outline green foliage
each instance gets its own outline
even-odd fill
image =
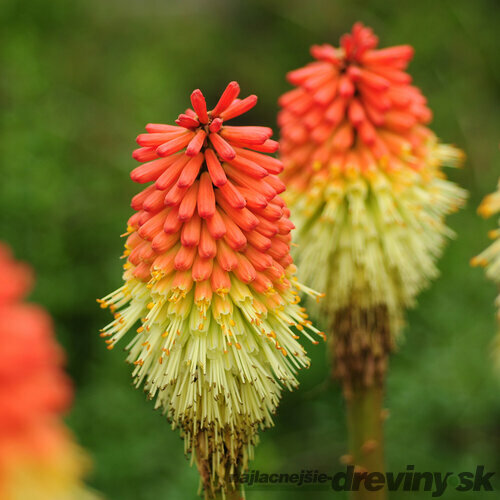
[[[472,192],[468,208],[449,221],[459,234],[441,261],[442,278],[420,298],[419,308],[411,313],[404,343],[392,360],[387,405],[392,412],[387,424],[388,469],[399,470],[410,462],[420,469],[456,471],[484,464],[491,469],[500,469],[500,399],[489,361],[489,346],[494,330],[494,288],[478,269],[470,269],[467,261],[487,244],[486,231],[495,224],[479,220],[474,211],[482,195],[493,190],[498,175],[499,103],[500,58],[498,46],[499,11],[496,0],[398,2],[394,0],[239,1],[42,0],[3,0],[0,4],[0,97],[2,104],[0,119],[0,238],[12,245],[17,256],[33,264],[38,280],[32,299],[44,305],[54,316],[59,339],[68,352],[68,370],[76,382],[76,400],[69,422],[82,444],[92,452],[96,466],[90,482],[111,499],[195,498],[198,474],[184,461],[182,442],[139,391],[132,390],[129,372],[119,348],[108,354],[96,331],[110,319],[94,301],[121,283],[121,234],[130,213],[129,200],[140,189],[129,180],[135,137],[147,122],[171,122],[188,104],[189,93],[200,86],[211,104],[229,80],[239,80],[244,94],[257,93],[261,101],[247,119],[251,123],[275,126],[278,96],[287,89],[284,73],[307,62],[310,43],[333,42],[358,19],[374,27],[383,45],[410,43],[417,49],[410,70],[435,111],[434,129],[443,140],[463,147],[469,156],[465,169],[451,176]],[[307,467],[324,471],[339,467],[338,457],[345,452],[346,440],[340,391],[323,383],[328,372],[324,346],[309,347],[314,366],[302,376],[302,390],[284,397],[276,427],[262,435],[254,466],[263,470],[295,472]],[[310,492],[251,492],[248,498],[304,499]],[[329,491],[315,493],[315,498],[329,498]],[[410,497],[428,498],[423,491]]]

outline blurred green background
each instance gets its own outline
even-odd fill
[[[483,464],[491,470],[500,471],[500,386],[491,369],[490,344],[495,330],[494,307],[495,286],[487,282],[481,270],[469,268],[469,259],[487,245],[486,233],[496,222],[479,220],[474,211],[483,195],[493,190],[500,172],[500,94],[499,5],[497,0],[466,0],[402,2],[394,0],[303,1],[167,0],[1,0],[0,5],[0,238],[13,246],[16,256],[33,264],[38,282],[31,299],[44,305],[55,318],[58,338],[68,352],[68,369],[76,385],[75,405],[67,420],[81,442],[93,455],[95,466],[89,482],[113,500],[195,499],[198,475],[183,457],[182,442],[141,393],[131,387],[130,371],[119,348],[108,353],[97,331],[109,321],[108,313],[99,309],[95,299],[120,286],[122,241],[119,236],[130,213],[129,200],[140,188],[129,180],[135,137],[147,122],[171,122],[187,107],[191,90],[200,87],[212,105],[229,80],[238,80],[243,94],[258,93],[259,104],[247,117],[248,123],[275,126],[278,96],[288,89],[284,73],[311,60],[307,50],[312,43],[334,42],[358,19],[374,28],[383,46],[408,42],[417,48],[410,70],[435,112],[433,128],[444,141],[459,145],[469,155],[465,168],[449,175],[472,192],[467,209],[449,219],[457,234],[441,262],[442,277],[420,299],[418,309],[410,313],[405,342],[393,358],[388,382],[387,461],[389,470],[403,470],[408,463],[421,470],[459,472]],[[339,467],[339,456],[347,450],[340,388],[324,383],[328,370],[324,345],[309,348],[314,366],[302,376],[301,391],[284,395],[275,428],[263,434],[253,466],[264,471],[332,470]],[[248,499],[280,499],[330,498],[331,491],[250,491]],[[429,498],[429,492],[392,495],[399,498]],[[443,498],[479,497],[450,491]]]

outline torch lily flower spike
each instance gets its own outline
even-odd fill
[[[471,265],[485,267],[486,271],[486,276],[495,283],[500,286],[500,219],[498,222],[498,228],[489,232],[489,237],[495,241],[482,252],[471,260]],[[500,179],[496,191],[486,196],[481,203],[478,209],[478,213],[483,217],[487,218],[500,213]],[[493,351],[495,367],[500,374],[500,328],[499,328],[495,341]],[[500,293],[496,299],[495,303],[497,308],[497,320],[500,327]]]
[[[281,128],[280,154],[285,166],[282,177],[288,188],[287,197],[297,229],[296,237],[300,279],[317,290],[325,291],[327,298],[323,303],[330,317],[351,310],[354,323],[372,321],[366,316],[382,315],[390,325],[391,338],[400,330],[404,310],[414,304],[416,295],[437,275],[436,261],[443,249],[445,240],[454,234],[445,224],[444,217],[462,206],[466,192],[446,179],[442,170],[442,165],[459,166],[464,154],[453,146],[441,144],[426,125],[433,117],[420,90],[411,84],[411,77],[405,70],[414,53],[412,47],[406,45],[377,49],[378,39],[369,28],[357,22],[352,31],[341,38],[340,49],[327,44],[310,48],[315,61],[288,74],[288,81],[297,87],[280,97],[279,124]]]
[[[137,386],[143,384],[149,398],[156,398],[156,404],[180,430],[185,442],[186,453],[194,455],[206,494],[212,496],[222,489],[226,494],[238,488],[230,479],[245,468],[260,428],[270,426],[283,388],[291,389],[297,386],[296,371],[310,363],[293,327],[316,344],[315,335],[323,335],[311,323],[299,302],[298,290],[318,295],[298,284],[289,250],[293,224],[288,220],[289,212],[280,195],[286,187],[277,176],[282,170],[282,162],[266,154],[277,151],[278,143],[271,139],[272,130],[268,127],[227,125],[228,121],[250,110],[257,102],[255,95],[239,99],[239,84],[231,81],[211,112],[200,89],[191,94],[192,108],[179,115],[175,125],[147,124],[145,133],[137,137],[139,147],[132,156],[142,164],[131,172],[131,179],[139,183],[152,183],[132,199],[132,207],[136,212],[128,221],[123,286],[102,300],[100,305],[110,308],[116,318],[102,332],[110,349],[140,321],[127,347]]]
[[[25,265],[15,261],[5,245],[0,244],[0,349],[2,360],[0,367],[0,499],[5,500],[95,500],[99,498],[84,486],[82,478],[89,464],[86,456],[77,446],[62,421],[61,414],[69,405],[71,397],[70,385],[62,369],[63,354],[53,337],[51,320],[46,312],[36,305],[23,303],[22,299],[31,287],[32,271]]]
[[[332,351],[333,376],[341,382],[348,402],[348,417],[352,438],[350,455],[354,464],[371,471],[383,471],[381,411],[382,391],[389,354],[403,322],[405,309],[414,305],[416,296],[438,274],[436,263],[446,241],[453,233],[445,224],[445,216],[459,208],[465,200],[466,192],[446,179],[441,166],[458,166],[464,157],[460,150],[440,143],[427,125],[433,117],[420,90],[411,84],[411,76],[405,71],[414,51],[409,45],[377,49],[378,39],[370,29],[357,22],[349,34],[342,36],[339,48],[326,44],[310,48],[315,61],[288,73],[288,80],[295,88],[281,96],[278,122],[281,130],[280,153],[285,167],[282,178],[288,188],[286,198],[297,226],[295,255],[299,266],[299,279],[314,288],[325,292],[326,299],[322,304],[328,326]],[[374,500],[384,498],[385,492],[370,494]]]

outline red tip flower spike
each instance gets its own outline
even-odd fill
[[[420,90],[411,85],[411,77],[405,70],[414,53],[412,46],[404,45],[376,50],[378,39],[369,28],[357,23],[350,34],[343,35],[338,49],[326,44],[312,47],[310,52],[317,61],[288,74],[288,81],[299,88],[282,95],[280,102],[283,108],[279,120],[282,130],[281,152],[289,168],[285,176],[299,175],[302,185],[313,172],[307,168],[300,176],[298,171],[306,164],[311,166],[329,164],[345,172],[354,169],[364,172],[376,169],[378,162],[382,162],[385,171],[399,170],[406,166],[417,171],[425,163],[427,155],[425,144],[431,133],[421,126],[430,122],[432,115]],[[407,165],[402,164],[400,157],[404,152],[413,156]]]
[[[132,180],[141,183],[153,183],[133,198],[132,207],[136,212],[128,222],[124,286],[101,301],[103,307],[110,306],[116,318],[102,333],[111,349],[140,318],[142,324],[128,347],[138,386],[144,381],[146,390],[184,435],[187,452],[194,452],[206,489],[226,488],[227,474],[244,466],[248,451],[255,442],[258,425],[269,426],[280,397],[281,386],[291,388],[297,384],[295,372],[309,362],[291,327],[295,326],[308,337],[307,329],[319,334],[299,306],[292,259],[289,254],[292,224],[288,218],[289,212],[280,196],[285,188],[277,176],[282,170],[282,162],[265,154],[277,151],[278,143],[272,140],[271,128],[255,126],[231,126],[226,123],[256,105],[256,95],[239,99],[239,84],[231,81],[211,112],[200,89],[191,94],[191,107],[178,117],[176,126],[150,123],[136,141],[141,146],[132,155],[143,164],[131,172]]]
[[[95,497],[84,490],[80,480],[86,461],[74,444],[60,419],[60,414],[68,407],[71,397],[70,385],[62,370],[63,353],[53,339],[51,321],[46,312],[37,306],[20,302],[31,286],[32,274],[28,267],[13,260],[7,248],[0,244],[0,350],[2,357],[0,368],[0,497],[4,500],[27,499],[80,498],[90,499]]]
[[[302,280],[315,288],[327,292],[327,308],[333,315],[343,310],[366,311],[378,307],[387,308],[395,333],[404,308],[412,305],[417,294],[437,273],[435,262],[451,232],[445,225],[444,217],[462,205],[466,193],[445,178],[441,167],[459,165],[464,155],[452,146],[440,144],[431,130],[425,127],[433,117],[420,90],[412,85],[406,68],[413,55],[413,48],[407,45],[377,49],[378,39],[370,29],[357,22],[349,34],[342,36],[339,49],[329,45],[313,46],[311,52],[315,61],[288,74],[288,81],[296,87],[280,98],[279,124],[281,128],[280,154],[285,166],[283,177],[290,190],[287,195],[297,229],[297,256]]]

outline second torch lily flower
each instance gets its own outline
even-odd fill
[[[326,294],[324,304],[331,340],[334,377],[340,381],[346,396],[350,439],[350,462],[368,471],[383,472],[382,415],[381,409],[385,376],[389,354],[402,324],[405,309],[413,305],[417,295],[437,274],[436,260],[442,252],[447,237],[453,234],[445,223],[445,217],[462,205],[466,193],[444,177],[442,166],[457,166],[464,155],[454,147],[442,144],[427,126],[432,116],[419,89],[411,85],[411,76],[405,71],[414,51],[409,45],[377,49],[378,39],[370,29],[357,22],[351,32],[341,37],[339,49],[329,45],[313,46],[311,52],[315,61],[288,74],[288,80],[297,87],[280,98],[281,155],[285,165],[284,178],[289,188],[288,195],[297,229],[297,256],[303,281]],[[374,492],[352,493],[357,498],[385,498],[385,491]]]
[[[318,333],[299,304],[295,268],[289,252],[292,224],[288,219],[289,212],[279,194],[286,188],[277,176],[282,170],[282,162],[266,154],[276,152],[278,143],[270,139],[273,131],[266,127],[228,126],[227,122],[251,109],[257,102],[256,96],[238,99],[239,85],[231,81],[214,108],[209,112],[200,89],[191,94],[192,108],[177,117],[177,125],[149,124],[137,140],[140,147],[132,156],[143,164],[130,173],[135,182],[152,184],[132,199],[132,208],[137,211],[128,222],[124,286],[104,299],[102,305],[111,308],[116,318],[102,333],[111,349],[140,319],[141,325],[127,346],[138,386],[144,382],[146,392],[182,432],[187,453],[194,453],[206,492],[211,494],[222,488],[227,491],[232,488],[230,476],[243,470],[255,443],[258,428],[269,426],[279,401],[282,386],[291,389],[297,385],[296,370],[309,365],[309,361],[292,328],[296,327],[307,337]]]
[[[336,335],[347,328],[350,336],[359,326],[372,330],[375,323],[381,329],[381,348],[374,358],[363,364],[360,376],[368,379],[384,373],[387,351],[400,328],[405,309],[413,305],[416,295],[437,275],[436,260],[442,251],[446,238],[453,234],[445,224],[444,217],[464,204],[465,191],[445,178],[442,165],[458,166],[464,154],[452,146],[441,144],[432,131],[425,126],[433,117],[418,87],[411,86],[411,77],[405,70],[413,55],[413,47],[406,45],[377,49],[378,39],[370,29],[357,22],[351,33],[343,35],[339,49],[329,45],[313,46],[311,52],[315,61],[288,74],[288,80],[297,87],[280,97],[281,156],[285,165],[283,177],[289,188],[287,194],[296,224],[300,279],[328,295],[324,304]],[[344,355],[337,364],[338,376],[344,379],[345,390],[353,381],[342,376]]]

